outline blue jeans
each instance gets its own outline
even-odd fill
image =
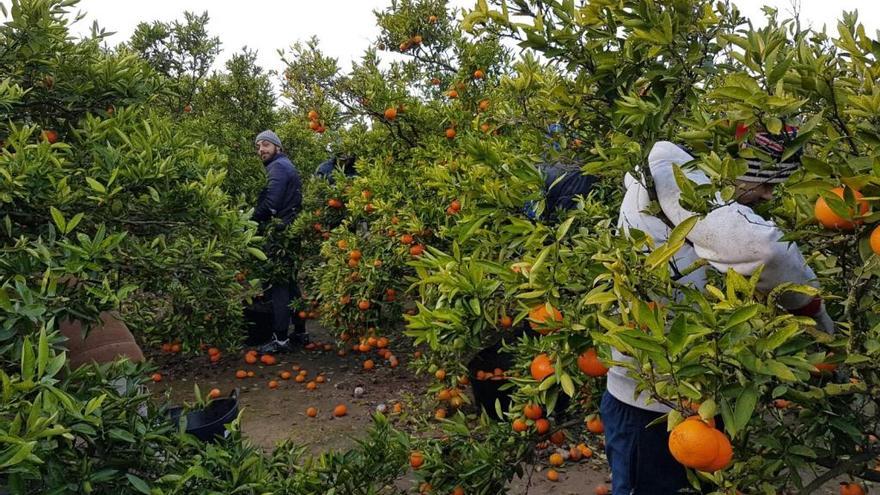
[[[674,459],[668,449],[668,434],[665,421],[650,427],[646,426],[663,414],[645,410],[623,403],[606,391],[603,396],[600,406],[600,411],[605,430],[605,447],[612,473],[612,495],[666,495],[675,494],[689,486],[685,468]]]

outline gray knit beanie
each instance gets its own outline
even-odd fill
[[[255,143],[257,143],[260,141],[267,141],[275,145],[281,149],[283,149],[282,143],[277,135],[273,131],[269,130],[265,130],[256,136]]]

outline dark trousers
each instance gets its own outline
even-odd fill
[[[294,333],[305,333],[305,321],[298,316],[297,312],[292,310],[290,306],[294,298],[301,298],[301,293],[297,284],[294,280],[289,282],[275,283],[269,288],[271,301],[273,317],[273,321],[272,330],[278,339],[283,339],[287,337],[289,327],[292,321],[294,327]]]
[[[612,495],[668,495],[675,494],[689,486],[685,468],[674,459],[668,449],[668,434],[665,421],[650,427],[648,425],[663,414],[637,408],[620,401],[606,391],[601,402],[600,411],[605,430],[606,452],[612,472]]]

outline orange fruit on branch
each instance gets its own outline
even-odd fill
[[[316,110],[310,110],[307,115],[308,119],[313,121],[318,119],[319,116]]]
[[[151,376],[151,380],[156,383],[161,382],[163,378],[161,374],[159,373],[153,373]]]
[[[547,354],[545,352],[534,357],[530,365],[530,372],[533,379],[537,381],[542,381],[547,377],[555,373],[555,370]]]
[[[543,412],[541,406],[537,404],[526,404],[523,409],[523,413],[526,418],[533,420],[539,419],[543,416]]]
[[[601,419],[598,415],[592,415],[587,418],[586,423],[587,430],[592,433],[596,434],[600,434],[604,433],[604,425]]]
[[[597,353],[595,348],[589,348],[578,357],[577,364],[579,369],[588,376],[595,377],[603,376],[607,374],[608,370],[601,362],[598,358]]]
[[[445,135],[447,139],[453,139],[456,137],[457,133],[455,129],[453,128],[449,128],[445,130]]]
[[[512,425],[512,429],[518,433],[526,431],[528,429],[528,425],[525,420],[521,419],[522,418],[518,418],[513,421]]]
[[[458,97],[458,91],[454,89],[450,90],[449,90],[447,94],[448,98],[453,99],[459,98]]]
[[[670,451],[675,459],[686,467],[707,472],[714,472],[725,468],[732,461],[733,451],[730,442],[726,435],[698,418],[694,420],[685,420],[674,428],[670,434],[668,444]]]
[[[529,313],[530,327],[543,335],[551,332],[559,327],[558,323],[563,320],[562,313],[551,305],[547,304],[544,304],[533,307]]]
[[[550,421],[544,418],[541,418],[537,420],[536,419],[535,424],[536,432],[540,435],[546,434],[550,429]]]
[[[386,120],[392,121],[396,119],[398,113],[396,108],[392,107],[388,108],[384,111],[384,116]]]
[[[424,457],[422,453],[415,451],[410,454],[410,466],[414,469],[419,469],[424,463]]]
[[[876,255],[880,256],[880,225],[878,225],[873,231],[870,236],[869,240],[869,244],[872,250]]]
[[[869,207],[867,202],[862,200],[863,195],[858,191],[853,190],[852,192],[858,203],[859,213],[855,213],[850,207],[847,218],[842,217],[833,211],[827,203],[824,197],[819,197],[815,203],[814,212],[816,218],[823,227],[827,229],[852,230],[856,224],[861,224],[863,220],[855,220],[851,217],[865,215],[868,211]],[[845,198],[845,190],[842,186],[829,191],[840,198]]]

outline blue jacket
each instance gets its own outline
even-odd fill
[[[267,175],[267,184],[260,192],[257,205],[252,217],[256,221],[262,224],[268,222],[273,218],[279,218],[285,226],[289,224],[297,217],[302,205],[301,181],[298,171],[287,156],[282,153],[278,153],[265,164]]]

